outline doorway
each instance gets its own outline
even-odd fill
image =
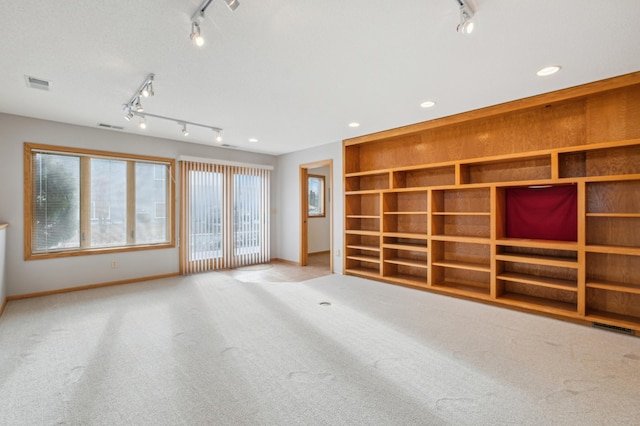
[[[300,251],[299,262],[300,266],[310,266],[310,255],[314,266],[322,267],[323,259],[328,255],[328,269],[333,274],[333,161],[329,159],[300,165],[300,231]]]

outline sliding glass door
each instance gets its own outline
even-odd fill
[[[181,161],[182,192],[181,213],[181,237],[180,262],[182,274],[226,268],[230,268],[269,261],[269,196],[270,170],[261,168],[243,167],[185,161]]]

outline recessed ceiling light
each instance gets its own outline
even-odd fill
[[[360,124],[356,122],[352,122],[348,124],[349,127],[356,128],[360,126]]]
[[[430,108],[436,105],[436,102],[431,100],[428,100],[423,102],[419,105],[423,108]]]
[[[251,138],[250,137],[249,142],[255,143],[258,142],[258,139],[256,138]]]
[[[548,66],[541,69],[535,73],[539,76],[548,76],[557,73],[561,68],[560,66],[554,65],[552,66]]]

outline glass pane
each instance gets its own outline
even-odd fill
[[[80,247],[79,216],[79,190],[80,158],[70,156],[36,153],[34,157],[33,184],[33,207],[34,231],[32,235],[33,252],[46,252]]]
[[[218,172],[198,171],[190,171],[190,245],[191,261],[219,258],[223,256],[222,232],[223,224],[223,174]]]
[[[234,174],[233,183],[234,217],[234,239],[235,255],[243,255],[256,253],[260,253],[260,219],[261,205],[260,177],[240,174]]]
[[[99,159],[90,159],[91,173],[90,183],[91,205],[91,247],[98,247],[122,245],[127,244],[127,213],[126,209],[127,199],[127,161]]]
[[[136,163],[135,166],[135,214],[135,236],[136,244],[143,244],[162,243],[168,241],[168,227],[167,220],[169,216],[167,210],[167,177],[169,168],[167,165],[146,163]]]

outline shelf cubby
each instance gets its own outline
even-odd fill
[[[608,176],[640,174],[640,145],[634,145],[620,144],[623,146],[618,146],[614,145],[601,148],[580,150],[559,153],[560,177],[585,177]]]
[[[488,187],[481,187],[479,188],[445,189],[432,191],[432,208],[433,214],[446,213],[454,213],[488,215],[490,212],[490,191]]]
[[[345,192],[367,191],[372,190],[379,190],[388,189],[390,186],[390,172],[383,172],[381,173],[364,173],[360,174],[356,173],[351,174],[345,177]]]
[[[380,230],[380,218],[377,216],[355,215],[350,215],[346,217],[345,230],[359,230],[379,232]]]
[[[380,193],[366,193],[362,194],[345,194],[345,209],[346,217],[380,217]]]
[[[449,165],[447,166],[422,168],[416,169],[397,170],[393,174],[393,188],[409,188],[426,187],[450,185],[455,185],[455,165]]]
[[[530,156],[524,156],[517,158],[508,158],[492,160],[461,163],[461,184],[467,184],[505,182],[527,181],[551,179],[551,158],[550,154],[537,154]]]
[[[595,216],[587,215],[586,222],[586,241],[587,245],[621,247],[640,247],[640,216]]]

